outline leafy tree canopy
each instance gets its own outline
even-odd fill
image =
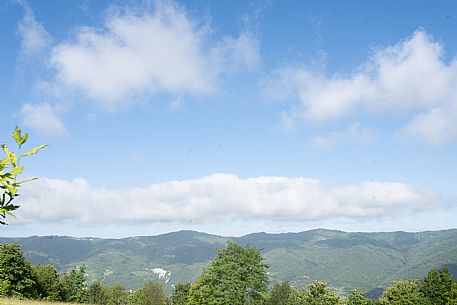
[[[39,298],[50,301],[61,301],[61,290],[60,276],[55,267],[49,264],[47,265],[36,265],[32,267],[34,279],[35,279],[37,288],[37,293]]]
[[[190,291],[189,301],[188,305],[232,305],[255,304],[259,302],[263,299],[263,295],[267,290],[267,285],[268,279],[266,271],[267,265],[263,263],[264,259],[257,249],[249,247],[243,247],[228,241],[227,248],[219,250],[217,256],[203,272],[200,278],[195,282]]]
[[[35,282],[33,278],[31,265],[24,257],[18,244],[4,244],[0,246],[0,296],[9,296],[32,297],[36,296]]]
[[[179,283],[174,286],[173,292],[171,297],[171,301],[172,305],[187,305],[191,284],[189,283]]]
[[[427,274],[420,284],[420,292],[435,305],[446,305],[450,293],[452,289],[453,283],[453,276],[449,272],[448,267],[444,267],[440,270],[433,269],[427,273]]]
[[[401,280],[393,283],[390,287],[385,290],[379,300],[381,305],[431,305],[428,299],[424,297],[420,291],[417,283],[413,281],[407,280]]]

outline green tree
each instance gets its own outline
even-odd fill
[[[106,291],[105,296],[106,294],[106,302],[102,304],[111,305],[123,305],[127,304],[129,296],[129,294],[123,285],[115,285],[111,287],[110,287],[105,290]],[[154,304],[158,304],[156,303],[151,303]]]
[[[35,179],[36,178],[23,181],[17,181],[18,175],[22,173],[25,167],[20,164],[22,157],[31,156],[48,145],[41,145],[23,154],[21,152],[21,148],[27,141],[29,137],[27,133],[23,134],[17,126],[13,132],[12,137],[17,145],[17,153],[10,151],[6,144],[2,144],[1,146],[5,155],[4,159],[0,159],[0,222],[1,225],[6,225],[6,216],[14,216],[13,213],[20,206],[13,204],[13,200],[19,195],[18,190],[22,185],[24,183]]]
[[[31,265],[25,258],[22,253],[20,246],[16,244],[4,244],[0,246],[0,296],[18,296],[28,298],[36,297],[36,288],[33,276]]]
[[[301,305],[305,304],[304,297],[305,292],[304,291],[300,291],[293,287],[291,287],[291,290],[288,297],[286,305]]]
[[[440,270],[432,269],[425,277],[420,284],[420,292],[435,305],[445,305],[447,302],[451,291],[453,286],[453,276],[449,272],[448,267],[444,267]]]
[[[218,255],[204,271],[198,280],[191,287],[189,298],[189,305],[225,305],[233,305],[254,304],[258,303],[263,299],[263,295],[267,290],[267,285],[268,279],[266,271],[267,265],[263,263],[264,260],[257,249],[249,247],[242,247],[232,242],[228,242],[227,247],[218,251]]]
[[[140,305],[166,305],[166,297],[163,286],[159,283],[153,281],[149,281],[145,286],[137,291],[132,299],[133,303],[131,304]]]
[[[49,265],[38,265],[32,266],[33,275],[36,283],[37,294],[38,298],[49,301],[61,301],[61,289],[60,276],[54,266],[47,264]]]
[[[416,282],[407,280],[401,280],[393,283],[390,287],[385,290],[379,300],[381,305],[430,305],[428,299],[423,296],[419,289],[419,287]]]
[[[291,285],[286,281],[287,282],[276,283],[273,287],[270,293],[269,293],[265,302],[266,305],[287,305],[292,289]]]
[[[86,297],[86,301],[91,304],[101,305],[105,305],[106,304],[107,296],[107,290],[108,288],[103,285],[100,281],[101,280],[96,280],[91,284],[87,290]]]
[[[446,305],[457,305],[457,284],[455,281],[452,286],[452,288],[449,294],[448,299]]]
[[[326,283],[321,281],[315,281],[309,285],[304,298],[305,304],[314,305],[335,305],[339,303],[340,299],[334,292],[330,291]]]
[[[190,283],[179,283],[174,286],[173,292],[171,298],[171,304],[174,305],[185,305],[187,304],[191,285]]]
[[[62,288],[63,288],[62,292],[63,296],[62,295],[62,300],[69,302],[84,303],[86,299],[86,293],[87,287],[85,279],[85,271],[86,267],[83,265],[78,268],[74,268],[68,272],[65,273],[62,280]]]
[[[364,293],[363,291],[355,290],[355,289],[350,291],[346,302],[347,305],[367,305],[371,302],[370,301],[368,298],[364,297]]]

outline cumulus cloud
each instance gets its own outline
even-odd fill
[[[332,146],[336,145],[340,143],[369,143],[373,141],[376,137],[376,133],[372,130],[363,126],[358,123],[354,123],[346,129],[342,131],[329,132],[327,135],[323,135],[316,137],[313,141],[313,145],[318,148],[328,148]]]
[[[16,215],[19,222],[56,222],[70,220],[86,223],[96,223],[186,221],[203,222],[220,218],[245,219],[260,219],[290,221],[322,220],[337,217],[347,217],[352,218],[394,215],[407,211],[427,209],[439,203],[439,198],[433,194],[417,190],[404,183],[375,181],[358,184],[337,186],[326,185],[315,179],[278,177],[263,177],[243,179],[231,174],[215,174],[197,179],[159,183],[128,190],[111,190],[93,187],[84,179],[80,178],[70,181],[43,178],[25,186],[18,200],[21,206]]]
[[[195,95],[206,94],[214,90],[225,72],[255,67],[260,61],[257,39],[245,31],[238,37],[222,37],[218,42],[210,37],[211,29],[208,24],[200,26],[181,8],[169,2],[156,2],[152,11],[142,11],[127,9],[110,14],[106,19],[103,28],[83,27],[77,30],[74,40],[60,43],[53,49],[50,61],[56,72],[56,86],[72,91],[81,92],[100,105],[111,108],[121,105],[135,97],[165,92],[177,95],[190,94]]]
[[[335,74],[330,76],[321,70],[302,67],[284,67],[279,69],[276,75],[268,85],[277,84],[276,94],[281,96],[293,94],[300,102],[299,106],[290,111],[289,116],[309,122],[328,122],[359,114],[372,115],[398,115],[409,116],[411,121],[404,123],[401,134],[413,137],[429,145],[438,145],[457,140],[457,95],[455,91],[457,84],[457,58],[446,63],[442,44],[433,40],[424,30],[417,30],[413,35],[392,46],[375,50],[370,58],[353,72],[347,75]]]
[[[34,105],[28,103],[23,105],[20,111],[21,121],[21,125],[31,129],[35,131],[44,136],[55,136],[62,135],[66,133],[66,129],[60,119],[51,105],[47,103],[38,104]]]
[[[21,52],[26,56],[32,56],[41,53],[44,49],[48,47],[52,40],[51,36],[45,29],[42,24],[36,21],[34,14],[32,10],[26,2],[18,2],[23,6],[25,10],[25,14],[23,18],[20,22],[18,26],[18,34],[21,39]]]

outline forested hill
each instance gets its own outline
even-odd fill
[[[401,232],[379,233],[348,233],[340,231],[319,229],[297,233],[272,234],[256,233],[237,238],[212,235],[191,231],[183,231],[155,236],[135,237],[119,239],[78,238],[57,236],[18,238],[0,238],[0,243],[17,243],[21,245],[25,255],[35,264],[48,262],[63,271],[76,265],[86,264],[89,281],[98,278],[108,284],[120,283],[130,288],[142,287],[146,281],[154,278],[170,286],[174,283],[195,280],[205,265],[215,257],[217,249],[225,246],[228,239],[243,245],[253,246],[260,249],[269,267],[269,274],[272,280],[288,280],[295,285],[301,286],[318,279],[327,281],[331,286],[342,289],[358,288],[367,291],[377,287],[383,287],[396,279],[405,278],[410,279],[421,278],[432,268],[448,265],[452,271],[457,265],[457,230],[411,233]]]

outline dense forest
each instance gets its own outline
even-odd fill
[[[394,280],[423,278],[430,269],[447,266],[453,275],[457,276],[457,230],[432,231],[411,233],[407,232],[394,232],[362,233],[318,229],[294,233],[271,234],[265,233],[256,233],[238,237],[226,237],[191,231],[182,231],[153,236],[143,236],[118,239],[81,238],[58,236],[35,236],[24,238],[0,238],[0,243],[19,244],[26,258],[34,264],[52,264],[61,274],[84,264],[87,282],[92,282],[98,279],[105,284],[111,286],[121,283],[129,290],[137,290],[153,279],[163,284],[166,292],[171,293],[174,285],[184,282],[193,282],[197,280],[205,267],[216,257],[218,249],[225,247],[228,240],[243,246],[250,246],[259,249],[268,266],[269,278],[273,283],[286,280],[295,287],[305,287],[317,280],[325,281],[340,294],[347,294],[353,289],[368,291],[389,286]]]
[[[379,304],[383,305],[394,304],[453,305],[457,304],[457,284],[446,267],[430,270],[424,278],[418,281],[406,280],[395,281],[386,289],[378,299],[368,299],[362,291],[352,290],[346,295],[340,295],[324,282],[315,281],[304,287],[296,287],[287,282],[270,283],[268,276],[268,266],[257,248],[239,245],[229,241],[225,248],[219,249],[217,256],[203,271],[194,283],[181,283],[174,285],[171,295],[166,295],[164,288],[160,283],[151,280],[142,288],[135,290],[128,290],[122,285],[107,286],[97,280],[87,284],[84,265],[60,274],[53,265],[33,265],[25,258],[19,245],[15,244],[4,244],[0,246],[0,296],[43,300],[106,305],[216,305],[241,305],[246,304],[269,305],[298,305]]]

